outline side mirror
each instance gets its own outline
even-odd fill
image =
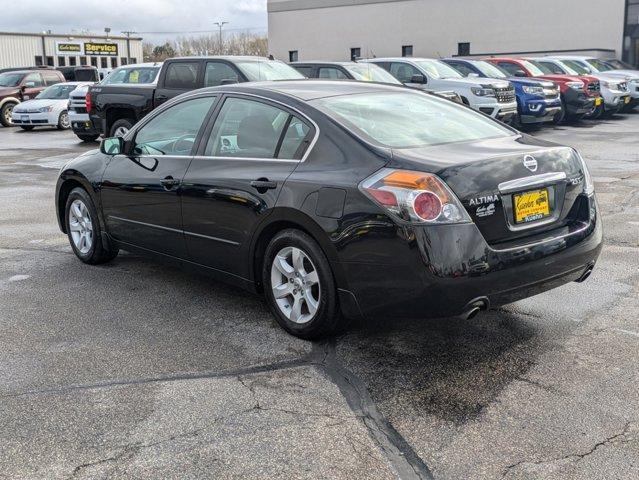
[[[523,70],[519,69],[515,71],[514,74],[515,77],[525,77],[527,76],[525,72]]]
[[[423,84],[427,83],[424,75],[418,75],[413,75],[409,83],[419,84]]]
[[[124,147],[124,140],[120,137],[110,137],[102,140],[100,147],[100,151],[104,154],[109,155],[117,155],[123,153]]]
[[[35,82],[31,81],[27,82],[26,81],[23,87],[24,88],[31,88],[35,87]]]

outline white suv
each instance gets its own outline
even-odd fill
[[[506,80],[469,77],[464,77],[450,66],[440,60],[424,58],[413,58],[399,57],[397,58],[379,58],[364,60],[378,65],[385,69],[407,86],[415,88],[426,89],[437,91],[444,90],[451,90],[457,93],[462,99],[464,103],[474,109],[505,122],[510,122],[517,113],[517,105],[514,87]]]

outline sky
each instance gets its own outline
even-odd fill
[[[25,32],[39,32],[51,30],[55,33],[78,33],[82,30],[88,30],[94,33],[104,33],[104,27],[110,27],[112,36],[127,30],[139,32],[162,32],[160,33],[142,33],[138,35],[154,43],[161,43],[179,36],[197,36],[206,33],[163,33],[167,32],[196,32],[205,31],[218,32],[214,22],[225,21],[230,23],[223,28],[230,33],[247,30],[258,33],[265,33],[267,29],[266,0],[66,0],[20,0],[16,3],[9,0],[0,0],[0,31]]]

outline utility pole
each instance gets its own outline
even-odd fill
[[[224,21],[220,22],[215,22],[215,25],[219,27],[219,46],[220,54],[223,54],[223,41],[222,32],[223,26],[229,23],[230,22]]]
[[[127,63],[128,65],[131,61],[130,44],[130,35],[137,32],[131,31],[123,31],[127,38]]]

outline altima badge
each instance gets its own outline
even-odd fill
[[[525,155],[523,161],[524,166],[529,170],[532,172],[536,172],[538,168],[538,164],[536,159],[533,156],[529,155]]]

